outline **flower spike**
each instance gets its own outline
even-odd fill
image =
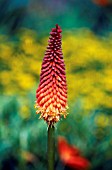
[[[40,112],[40,118],[42,118],[49,124],[47,125],[52,125],[57,122],[58,122],[62,114],[65,118],[67,114],[66,112],[67,104],[67,87],[66,82],[65,67],[61,45],[61,33],[62,31],[60,27],[56,23],[56,28],[53,28],[51,32],[50,31],[50,35],[48,43],[47,50],[46,50],[41,69],[40,79],[40,83],[36,92],[36,104],[35,106],[37,109],[36,113],[39,114]]]

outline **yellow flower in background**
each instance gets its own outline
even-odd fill
[[[35,74],[39,76],[41,71],[41,61],[38,61],[38,62],[35,60],[29,59],[29,64],[28,68],[31,72],[32,73],[34,74],[37,73]],[[35,64],[36,63],[38,64]]]
[[[12,71],[16,73],[16,72],[20,72],[20,70],[23,70],[24,66],[24,56],[20,55],[16,56],[12,56],[11,62],[10,65],[12,69]]]
[[[38,50],[37,48],[38,46],[36,42],[36,35],[37,35],[32,29],[32,31],[28,29],[24,29],[26,30],[22,30],[20,33],[21,37],[20,35],[21,45],[22,51],[23,49],[25,53],[31,55],[36,55]]]
[[[100,114],[95,117],[95,121],[96,125],[103,128],[104,127],[106,127],[110,125],[109,118],[108,116],[102,113],[103,114]]]
[[[104,89],[108,92],[112,92],[112,69],[106,69],[104,72],[105,77],[104,75],[102,82],[104,85]]]
[[[21,73],[21,72],[17,74],[15,79],[16,79],[17,82],[19,87],[24,90],[26,91],[31,89],[33,87],[35,79],[34,78],[31,74],[23,73]]]
[[[21,117],[24,119],[28,119],[31,115],[30,110],[29,112],[29,107],[27,106],[27,102],[26,105],[24,105],[21,107],[19,112]]]
[[[74,78],[76,78],[75,75],[71,74],[67,74],[67,82],[69,82],[68,85],[68,97],[70,101],[75,102],[75,101],[78,96],[79,90],[78,91],[79,88],[75,82],[76,79]]]
[[[13,48],[12,43],[8,42],[9,43],[5,42],[4,43],[0,43],[0,58],[4,60],[6,62],[10,62],[10,57],[11,57],[13,52]]]
[[[10,84],[11,84],[11,77],[12,75],[10,71],[5,71],[7,70],[3,71],[2,71],[0,76],[0,80],[2,85],[7,86]]]
[[[112,108],[112,95],[110,93],[108,94],[105,93],[104,99],[101,101],[101,105],[107,108]]]
[[[22,43],[22,48],[26,54],[29,54],[36,55],[38,51],[36,42],[35,42],[33,37],[27,36],[23,38]]]

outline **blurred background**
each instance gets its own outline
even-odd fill
[[[62,119],[56,126],[56,161],[55,170],[70,170],[70,167],[66,167],[60,160],[60,156],[57,150],[58,140],[58,135],[64,136],[70,144],[79,148],[83,156],[91,162],[91,170],[112,170],[112,0],[48,0],[0,0],[0,85],[0,170],[46,170],[47,140],[47,125],[43,120],[39,120],[34,108],[35,98],[35,92],[38,86],[41,66],[42,61],[46,47],[50,30],[58,23],[61,27],[63,31],[62,47],[66,66],[66,72],[68,88],[68,96],[69,114],[66,119]]]

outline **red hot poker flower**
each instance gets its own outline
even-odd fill
[[[37,111],[36,112],[37,114],[40,113],[40,118],[42,118],[50,125],[51,123],[51,125],[59,121],[61,115],[64,115],[62,116],[66,117],[67,99],[67,89],[65,72],[65,68],[62,51],[61,44],[61,33],[62,31],[60,27],[56,23],[56,28],[53,28],[51,32],[50,31],[49,43],[46,50],[42,65],[40,77],[40,83],[38,88],[36,92],[36,99],[37,97],[36,104]]]
[[[69,144],[68,143],[65,138],[61,137],[59,137],[58,140],[58,150],[60,158],[63,163],[64,164],[76,170],[86,170],[90,165],[89,161],[85,158],[80,155],[80,153],[79,149]]]

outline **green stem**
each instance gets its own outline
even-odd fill
[[[48,170],[54,170],[55,156],[55,127],[53,125],[49,125],[48,130],[48,154],[47,152],[48,156]]]

